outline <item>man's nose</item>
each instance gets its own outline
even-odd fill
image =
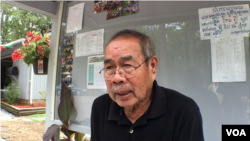
[[[121,83],[125,83],[126,81],[126,79],[122,73],[118,70],[117,69],[114,73],[113,80],[112,78],[112,83],[118,84]]]

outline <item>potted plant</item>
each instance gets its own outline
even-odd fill
[[[25,64],[26,63],[29,66],[33,65],[34,73],[38,75],[42,75],[47,74],[48,70],[48,59],[50,51],[50,39],[48,34],[47,33],[46,35],[47,31],[43,37],[40,32],[34,32],[34,33],[29,31],[27,34],[28,36],[29,37],[25,39],[25,43],[21,48],[17,49],[15,49],[13,54],[12,55],[12,60],[15,61],[20,60],[18,59],[23,59]]]

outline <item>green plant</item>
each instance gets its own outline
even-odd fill
[[[58,114],[60,121],[64,124],[60,125],[54,124],[52,125],[48,128],[43,136],[43,141],[46,141],[55,140],[54,138],[54,134],[60,127],[61,129],[61,131],[68,137],[68,141],[71,141],[71,139],[74,135],[75,137],[75,141],[81,141],[85,134],[83,133],[76,132],[72,131],[69,130],[69,121],[74,105],[72,101],[71,95],[71,91],[68,89],[66,84],[64,83],[62,83],[61,93],[59,106],[58,107]]]
[[[27,118],[33,121],[43,122],[46,121],[45,118],[46,115],[44,114],[33,114],[35,115],[31,115],[27,116]]]
[[[51,29],[53,20],[54,19],[28,10],[24,10],[1,2],[1,11],[0,15],[1,19],[1,41],[2,45],[26,37],[26,33],[29,31],[40,31],[45,27],[49,29]]]
[[[38,92],[42,95],[42,98],[45,102],[46,100],[46,90],[42,90]]]
[[[47,58],[49,57],[50,49],[50,40],[49,35],[45,34],[42,38],[40,32],[34,32],[36,33],[28,32],[27,34],[29,38],[26,38],[25,41],[25,45],[18,49],[15,49],[13,54],[12,55],[12,60],[15,61],[20,60],[18,59],[23,59],[25,63],[29,65],[30,66],[34,63],[34,59],[41,57],[45,57]]]
[[[9,104],[13,105],[16,100],[21,94],[19,91],[20,88],[17,83],[11,83],[5,88],[9,91],[5,92],[7,93],[7,99]]]

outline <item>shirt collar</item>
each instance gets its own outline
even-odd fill
[[[153,86],[153,94],[151,103],[148,109],[145,114],[146,118],[146,119],[155,118],[159,117],[160,116],[164,113],[165,113],[166,109],[166,95],[164,93],[163,89],[161,89],[158,85],[156,81],[154,81]],[[112,101],[110,107],[108,118],[108,120],[119,120],[124,113],[123,112],[123,108],[119,106],[116,102]]]
[[[152,118],[156,118],[160,116],[165,113],[166,109],[166,95],[163,89],[159,86],[158,85],[156,81],[154,81],[153,86],[153,94],[151,103],[147,111],[146,112],[146,118],[148,119]]]

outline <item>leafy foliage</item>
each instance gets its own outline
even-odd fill
[[[61,125],[54,124],[52,125],[48,128],[46,132],[43,136],[43,141],[50,141],[50,140],[53,136],[56,131],[60,126]]]
[[[21,94],[19,91],[20,87],[19,88],[18,83],[11,83],[5,88],[9,91],[5,92],[7,93],[7,99],[9,104],[13,105],[16,100]]]
[[[45,26],[47,29],[51,29],[52,22],[52,18],[51,18],[38,14],[18,8],[5,4],[1,3],[1,29],[1,40],[2,44],[4,44],[17,40],[21,38],[25,38],[28,31],[41,31]]]
[[[77,132],[75,134],[75,140],[77,141],[81,141],[81,140],[84,136],[86,134]]]
[[[41,57],[43,58],[44,57],[48,58],[49,57],[50,49],[50,40],[49,35],[45,34],[42,38],[40,32],[34,32],[36,33],[29,32],[26,34],[30,37],[25,39],[25,45],[18,49],[16,49],[12,55],[12,60],[15,61],[19,59],[24,59],[24,62],[30,66],[34,63],[34,59]]]
[[[71,99],[71,93],[69,89],[67,87],[65,83],[63,83],[62,86],[61,94],[60,99],[60,101],[58,109],[58,115],[60,120],[62,121],[63,125],[62,127],[63,129],[67,129],[69,125],[69,119],[72,111],[74,107],[74,105]]]
[[[74,107],[74,105],[72,101],[71,95],[71,91],[68,89],[66,84],[64,83],[62,83],[61,93],[59,106],[58,108],[58,112],[59,118],[63,124],[61,125],[56,125],[54,124],[52,125],[48,128],[43,136],[43,141],[50,141],[50,139],[53,139],[53,135],[58,128],[61,127],[61,131],[68,137],[68,141],[70,141],[70,140],[75,133],[75,140],[77,141],[81,141],[83,137],[86,134],[72,131],[69,130],[69,119],[71,114]]]

